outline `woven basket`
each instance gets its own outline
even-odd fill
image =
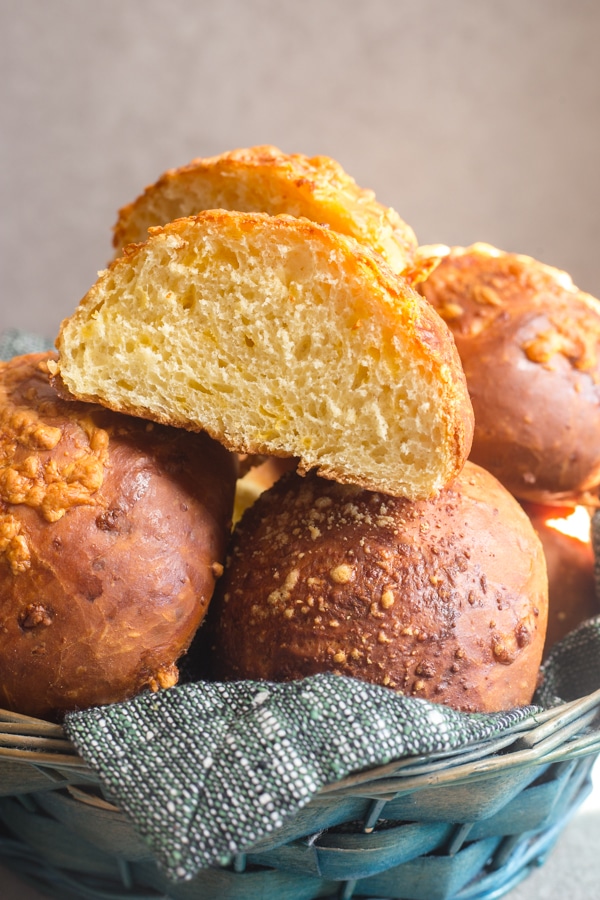
[[[600,690],[581,699],[539,714],[534,725],[521,724],[500,737],[450,753],[407,759],[330,784],[276,834],[235,859],[230,867],[204,870],[191,881],[174,884],[165,879],[125,815],[103,796],[96,777],[76,752],[60,726],[8,712],[0,712],[0,859],[27,881],[55,898],[211,900],[298,900],[361,897],[413,900],[491,900],[507,892],[541,862],[571,815],[590,790],[590,770],[600,750]]]

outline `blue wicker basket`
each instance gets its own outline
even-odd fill
[[[126,816],[103,795],[96,777],[77,753],[60,726],[8,712],[0,712],[0,860],[41,891],[55,897],[100,900],[308,900],[315,898],[401,898],[405,900],[486,900],[502,896],[541,863],[571,815],[591,789],[590,772],[600,748],[600,690],[580,699],[541,713],[533,724],[522,724],[496,738],[450,753],[405,759],[328,785],[277,833],[256,844],[249,853],[236,856],[229,867],[203,870],[191,881],[174,884],[165,878]]]

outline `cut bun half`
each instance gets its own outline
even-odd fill
[[[154,229],[146,243],[132,246],[101,275],[72,316],[63,322],[57,343],[56,385],[66,394],[163,423],[206,431],[234,452],[298,458],[300,473],[313,469],[331,479],[410,498],[429,498],[451,481],[462,468],[471,447],[473,414],[459,357],[449,329],[431,306],[405,281],[356,241],[304,219],[213,210]]]

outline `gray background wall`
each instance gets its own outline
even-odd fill
[[[413,226],[421,242],[467,243],[480,238],[567,269],[581,287],[600,295],[600,264],[596,250],[600,236],[600,51],[600,4],[595,0],[287,0],[97,0],[0,0],[0,194],[1,198],[0,329],[17,326],[55,336],[61,318],[70,314],[110,255],[111,228],[118,210],[168,167],[231,148],[271,142],[288,151],[334,155],[361,185],[372,188]]]

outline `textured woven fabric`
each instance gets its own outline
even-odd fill
[[[7,360],[17,355],[34,352],[41,352],[53,348],[53,343],[48,339],[35,334],[16,330],[9,330],[0,334],[0,360]]]
[[[600,689],[600,614],[578,627],[552,648],[542,669],[543,680],[535,698],[543,707],[548,708],[577,699]]]
[[[534,714],[532,707],[491,715],[468,715],[352,679],[329,675],[319,675],[287,684],[242,682],[230,684],[195,683],[154,694],[143,694],[129,702],[68,714],[64,728],[83,758],[96,771],[106,791],[130,818],[148,843],[159,865],[172,880],[190,879],[202,867],[224,863],[278,829],[324,786],[355,772],[409,756],[449,751],[499,735]],[[600,615],[566,638],[552,653],[544,669],[544,682],[536,702],[549,706],[600,689]],[[14,333],[0,339],[0,354],[7,356],[47,346],[47,342]],[[600,523],[595,523],[600,545]]]
[[[64,728],[83,757],[99,775],[109,795],[131,817],[169,877],[177,880],[192,877],[198,869],[216,863],[225,864],[232,854],[245,851],[260,838],[268,836],[310,800],[321,787],[354,772],[407,756],[445,751],[494,736],[532,714],[531,708],[495,715],[467,715],[349,678],[325,674],[286,684],[243,682],[224,684],[199,683],[186,685],[153,695],[143,694],[126,703],[69,714]]]

